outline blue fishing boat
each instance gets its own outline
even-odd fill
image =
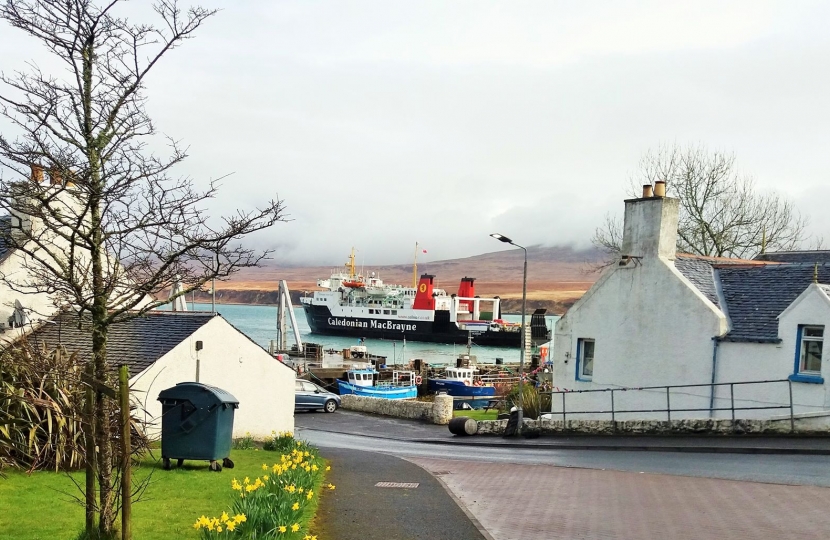
[[[463,367],[448,367],[443,378],[430,378],[428,381],[428,389],[430,393],[441,392],[446,392],[449,396],[486,399],[495,396],[495,386],[484,384],[475,374],[476,369]]]
[[[414,371],[393,371],[392,381],[376,381],[377,371],[370,368],[365,369],[353,369],[346,372],[347,381],[337,380],[340,395],[353,394],[360,396],[390,399],[404,399],[417,397],[416,376]]]

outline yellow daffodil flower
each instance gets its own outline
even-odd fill
[[[296,532],[298,531],[300,527],[298,523],[296,523],[292,525],[291,530],[292,532]]]
[[[299,504],[300,503],[296,502],[292,505],[292,510],[294,510],[295,511],[299,509]]]
[[[278,529],[280,533],[285,533],[287,531],[287,527],[285,526],[279,526]]]

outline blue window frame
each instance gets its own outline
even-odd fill
[[[824,325],[799,325],[797,332],[796,346],[794,364],[794,372],[789,377],[790,381],[819,384],[823,384],[824,380],[821,375],[824,329]]]
[[[576,380],[592,381],[594,359],[595,343],[595,339],[579,338],[577,342],[576,363]]]

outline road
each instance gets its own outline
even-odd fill
[[[532,447],[459,446],[430,426],[412,424],[411,429],[421,439],[433,433],[435,440],[429,443],[394,438],[408,433],[380,419],[385,438],[343,431],[368,421],[345,411],[343,415],[297,416],[297,435],[339,459],[354,455],[384,456],[375,479],[399,480],[414,476],[412,470],[401,466],[399,475],[391,458],[416,464],[441,483],[480,534],[467,535],[491,540],[582,539],[758,539],[773,538],[826,539],[830,526],[830,456],[745,454],[606,450],[578,450]],[[460,538],[436,533],[435,522],[407,518],[410,505],[397,505],[393,511],[407,527],[386,538]],[[334,509],[329,515],[331,524],[353,513],[353,508]],[[328,429],[336,419],[338,433]],[[366,487],[361,496],[373,496]],[[360,536],[338,536],[345,540]]]
[[[830,487],[830,456],[727,454],[586,450],[559,450],[527,448],[504,448],[481,446],[476,447],[429,444],[378,438],[298,428],[298,436],[321,448],[340,448],[383,453],[405,458],[418,457],[481,462],[527,464],[689,476],[794,485],[809,485]]]

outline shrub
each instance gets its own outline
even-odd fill
[[[23,339],[0,352],[0,466],[14,466],[29,469],[73,470],[82,467],[85,461],[84,432],[84,405],[87,386],[80,380],[85,364],[76,353],[69,354],[63,346],[52,350],[34,347]],[[141,421],[132,415],[131,440],[134,457],[139,457],[147,451],[149,442]],[[118,407],[112,407],[109,425],[113,439],[120,436],[120,419]],[[113,452],[113,460],[118,462],[120,451]]]
[[[255,448],[255,441],[253,437],[250,433],[246,433],[244,437],[238,438],[233,440],[232,448],[239,450],[249,450]]]
[[[531,381],[522,385],[522,399],[523,417],[528,418],[535,419],[539,417],[541,409],[541,404],[540,395],[537,389]],[[517,384],[507,395],[505,399],[508,409],[513,406],[517,406],[519,402],[519,388]]]
[[[284,453],[290,452],[293,448],[295,444],[295,441],[291,432],[272,432],[272,436],[264,441],[263,449],[267,451],[276,451]]]
[[[305,511],[310,504],[315,504],[319,495],[315,490],[315,485],[334,490],[335,486],[331,484],[322,484],[325,466],[317,450],[304,442],[296,441],[291,436],[292,448],[281,455],[279,461],[270,466],[262,464],[262,475],[254,478],[245,477],[242,481],[234,478],[230,484],[235,495],[229,511],[225,511],[218,517],[199,516],[193,527],[200,532],[203,540],[231,537],[258,539],[312,539],[307,533],[308,520],[312,517]],[[285,441],[291,435],[281,434],[273,440]]]

